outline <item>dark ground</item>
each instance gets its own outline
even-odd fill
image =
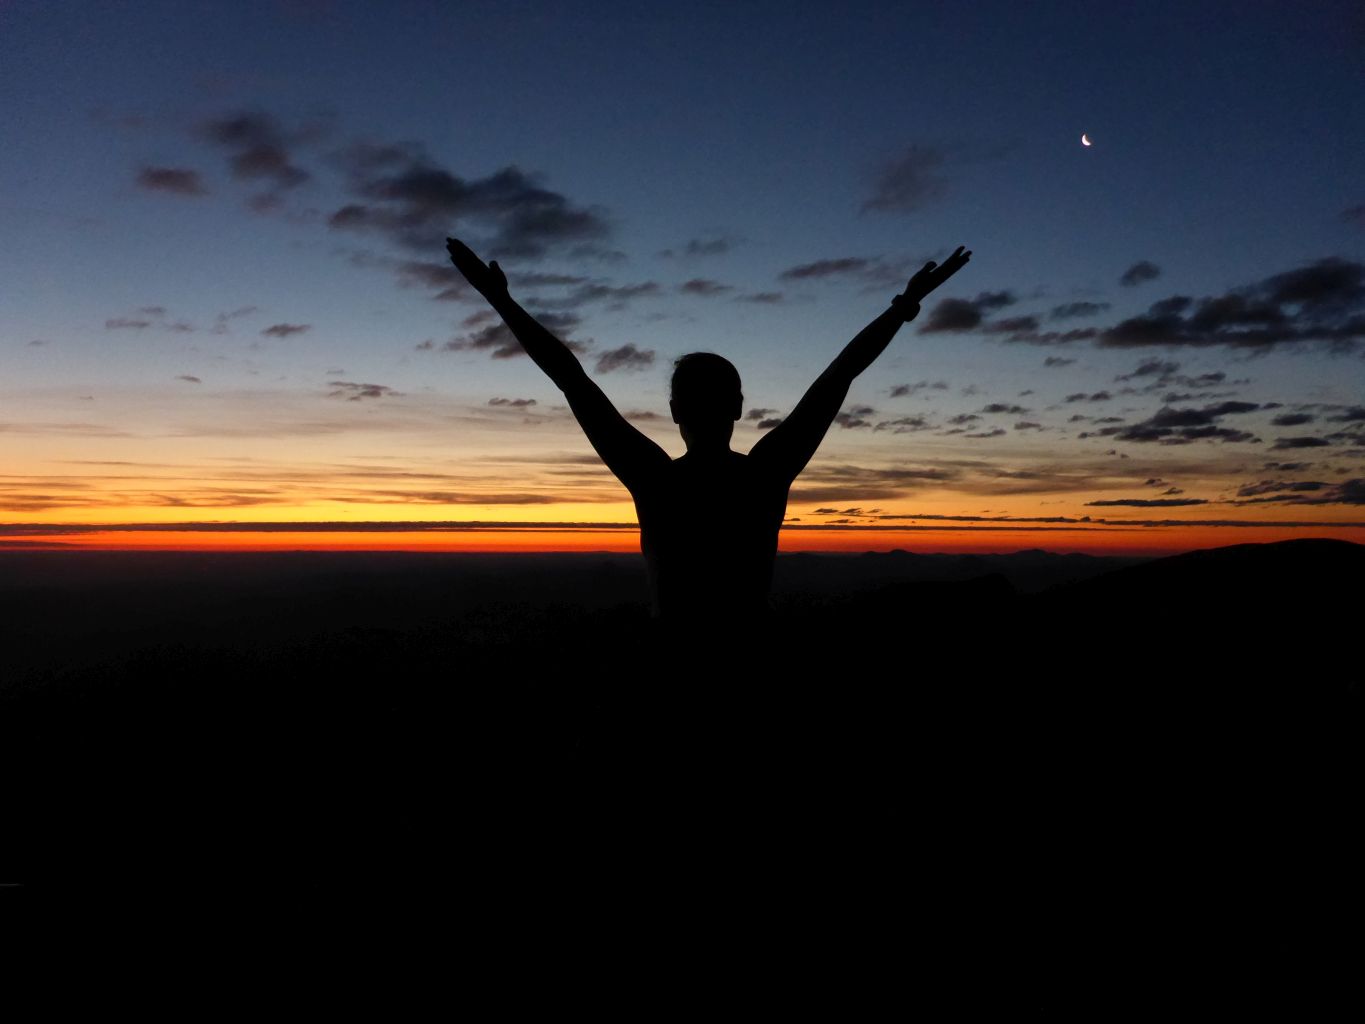
[[[1328,978],[1357,963],[1361,948],[1362,605],[1365,547],[1311,540],[1225,548],[1143,563],[1056,556],[786,556],[779,560],[776,620],[767,631],[731,641],[658,634],[645,614],[643,573],[637,557],[0,552],[0,617],[7,635],[0,717],[7,814],[4,875],[36,889],[394,892],[501,919],[616,901],[681,916],[750,913],[769,925],[838,911],[893,928],[898,953],[925,968],[979,969],[1032,1004],[1055,1004],[1079,976],[1209,980],[1245,968],[1255,1001],[1293,1005],[1290,978]]]

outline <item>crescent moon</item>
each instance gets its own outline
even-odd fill
[[[1081,137],[1081,141],[1083,145],[1088,147],[1092,145],[1092,142],[1088,138],[1087,134],[1083,133]]]

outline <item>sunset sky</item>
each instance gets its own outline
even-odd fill
[[[1309,535],[1365,541],[1365,21],[1359,3],[645,3],[49,2],[0,3],[0,547],[322,547],[596,550],[639,548],[629,496],[596,458],[561,398],[449,264],[442,240],[454,234],[506,269],[514,297],[572,343],[616,405],[674,456],[685,451],[666,405],[671,361],[690,350],[719,351],[740,368],[746,400],[733,446],[746,451],[922,263],[965,243],[974,257],[854,386],[839,422],[791,493],[783,549],[1158,552]]]

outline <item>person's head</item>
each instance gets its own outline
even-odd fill
[[[692,441],[728,443],[736,420],[741,416],[743,399],[739,374],[734,365],[715,353],[695,352],[676,359],[671,383],[670,408],[674,422],[678,424],[685,440]]]

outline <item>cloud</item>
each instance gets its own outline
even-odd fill
[[[678,286],[678,290],[682,293],[707,297],[725,293],[733,290],[733,286],[723,284],[713,280],[701,278],[694,278]]]
[[[1237,490],[1237,497],[1249,497],[1276,492],[1307,492],[1320,491],[1331,486],[1325,482],[1315,481],[1298,481],[1262,480],[1255,483],[1244,485]]]
[[[1081,392],[1069,394],[1064,399],[1065,403],[1084,402],[1099,402],[1111,400],[1113,396],[1107,391],[1101,391],[1090,393]]]
[[[191,375],[178,375],[175,379],[191,383],[198,384],[202,383],[202,381],[199,377]]]
[[[257,313],[257,306],[244,306],[227,312],[218,313],[215,317],[215,322],[212,333],[223,334],[228,332],[230,323],[235,320]]]
[[[475,332],[445,342],[439,349],[444,352],[459,351],[488,351],[493,359],[503,359],[524,356],[525,351],[504,323],[486,325]],[[570,350],[580,354],[587,351],[587,343],[567,337],[568,332],[577,327],[581,321],[577,314],[569,312],[540,311],[534,311],[535,318],[548,330],[557,335]],[[416,347],[420,350],[426,346],[425,342]]]
[[[184,196],[201,196],[209,193],[200,179],[199,172],[192,169],[144,166],[138,172],[136,183],[144,189]]]
[[[145,319],[126,317],[119,317],[115,318],[106,319],[104,326],[108,330],[119,329],[144,329],[152,326],[152,321]]]
[[[883,164],[875,174],[871,195],[862,205],[863,212],[874,210],[905,213],[913,212],[947,194],[948,182],[942,171],[946,154],[936,147],[912,145],[899,156]]]
[[[791,267],[777,274],[779,280],[803,280],[824,278],[843,275],[855,274],[865,271],[874,261],[859,257],[847,257],[834,259],[824,259]]]
[[[283,338],[307,332],[312,328],[310,324],[300,324],[280,323],[269,326],[259,333],[264,336]]]
[[[995,292],[982,292],[971,300],[953,298],[941,300],[933,310],[927,323],[919,329],[918,333],[972,330],[981,325],[987,313],[1012,304],[1018,300],[1010,291]]]
[[[281,188],[293,188],[309,180],[311,175],[295,164],[289,152],[290,138],[271,115],[260,111],[249,111],[210,121],[201,130],[209,139],[230,151],[230,166],[233,177],[242,180],[266,180]]]
[[[777,304],[784,301],[784,296],[783,292],[765,291],[752,293],[736,296],[735,301],[740,301],[761,304]]]
[[[537,401],[533,399],[518,398],[514,399],[496,397],[489,400],[487,404],[494,407],[500,407],[523,408],[537,405]]]
[[[762,430],[770,429],[779,425],[783,422],[784,417],[774,417],[772,418],[765,418],[757,423],[756,428]]]
[[[331,228],[377,232],[404,248],[425,251],[440,247],[447,235],[467,235],[469,227],[488,234],[487,257],[537,259],[557,248],[594,243],[611,235],[610,226],[602,208],[576,205],[561,193],[543,187],[538,176],[511,164],[482,178],[463,178],[437,163],[421,147],[411,144],[358,144],[336,155],[337,161],[347,173],[350,193],[358,200],[336,209],[329,218]]]
[[[1124,381],[1147,377],[1157,377],[1162,384],[1178,372],[1180,364],[1173,361],[1165,361],[1158,359],[1150,359],[1142,361],[1131,373],[1116,376],[1114,381]],[[1218,379],[1222,379],[1221,373]]]
[[[1305,413],[1283,413],[1272,418],[1271,423],[1276,426],[1294,426],[1306,424],[1314,422],[1316,418],[1313,414]]]
[[[1300,436],[1298,437],[1279,437],[1272,446],[1272,450],[1290,450],[1331,446],[1331,442],[1325,438],[1310,436]]]
[[[1086,507],[1097,506],[1165,507],[1174,507],[1200,505],[1208,503],[1207,499],[1179,499],[1175,498],[1167,499],[1157,498],[1159,499],[1123,499],[1090,501],[1085,503]]]
[[[1050,318],[1055,320],[1076,318],[1096,315],[1109,309],[1110,303],[1078,301],[1053,307],[1050,313]]]
[[[762,420],[775,414],[778,410],[765,408],[754,408],[749,410],[745,417],[746,420]]]
[[[1161,274],[1161,269],[1155,264],[1146,260],[1136,262],[1124,272],[1119,279],[1119,284],[1126,287],[1132,287],[1158,278]]]
[[[1000,403],[990,403],[982,408],[980,412],[988,414],[1007,414],[1016,415],[1028,413],[1030,410],[1024,407],[1016,405]]]
[[[1343,210],[1341,214],[1341,219],[1349,223],[1353,223],[1361,227],[1365,227],[1365,204],[1361,204]]]
[[[1223,295],[1194,300],[1186,296],[1173,296],[1152,305],[1145,315],[1127,319],[1100,333],[1098,342],[1105,347],[1135,347],[1152,345],[1201,347],[1219,345],[1263,351],[1277,345],[1319,340],[1347,350],[1365,336],[1365,265],[1332,257],[1231,290]]]
[[[1352,478],[1334,486],[1312,481],[1294,482],[1277,487],[1257,489],[1260,485],[1252,485],[1238,491],[1239,497],[1245,492],[1259,496],[1233,504],[1250,504],[1273,503],[1304,505],[1323,505],[1332,504],[1365,505],[1365,478]],[[1277,490],[1283,493],[1266,494],[1265,490]],[[1272,483],[1264,480],[1262,484]]]
[[[911,397],[923,390],[929,389],[942,391],[949,389],[949,384],[945,381],[934,381],[922,380],[914,383],[897,385],[890,390],[890,397]]]
[[[966,433],[962,436],[968,438],[978,439],[983,438],[991,438],[1004,435],[1008,432],[1002,428],[995,428],[987,431],[976,433]]]
[[[655,352],[651,350],[638,350],[634,344],[628,343],[618,348],[602,352],[598,357],[594,371],[600,374],[623,370],[640,370],[652,365],[655,359]]]
[[[1165,406],[1148,419],[1132,425],[1105,427],[1095,432],[1083,432],[1077,437],[1112,437],[1119,441],[1138,442],[1155,442],[1165,445],[1183,445],[1199,440],[1217,440],[1224,443],[1237,442],[1255,442],[1259,440],[1251,433],[1221,426],[1216,422],[1223,416],[1250,413],[1263,407],[1255,403],[1227,401],[1199,409],[1178,409]]]
[[[344,398],[353,401],[357,401],[368,398],[396,397],[401,395],[390,386],[334,380],[327,382],[329,386],[336,389],[329,393],[328,397]]]
[[[1073,364],[1077,361],[1072,358],[1053,356],[1045,357],[1044,366],[1048,368],[1058,368]]]
[[[1032,430],[1043,430],[1047,429],[1039,423],[1030,421],[1021,421],[1014,424],[1014,431]]]
[[[897,434],[916,432],[933,429],[934,425],[928,422],[924,416],[918,415],[882,421],[875,424],[874,431],[888,430]]]

